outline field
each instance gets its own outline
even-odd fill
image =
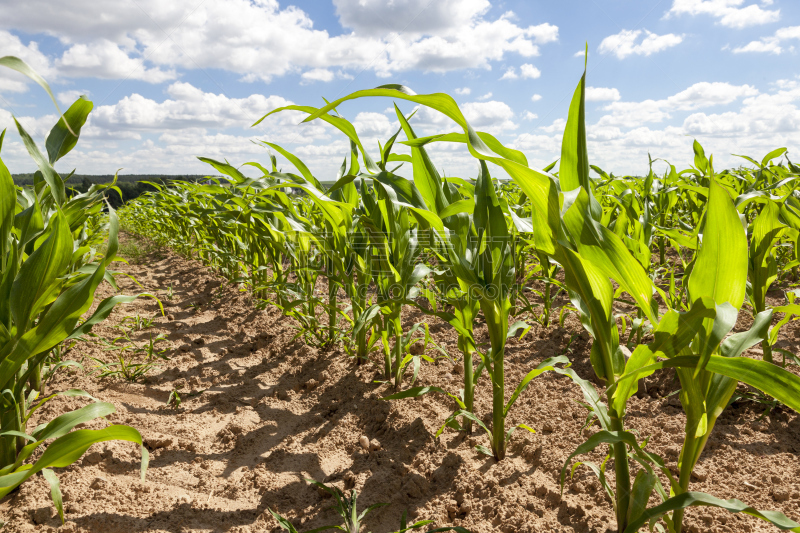
[[[47,158],[31,140],[25,144],[40,169],[33,187],[16,187],[0,165],[0,184],[7,193],[0,214],[3,269],[0,287],[10,304],[0,309],[0,376],[5,386],[0,459],[0,508],[9,531],[309,531],[334,525],[346,531],[619,531],[800,531],[800,488],[797,457],[800,447],[799,306],[796,301],[800,260],[800,171],[783,147],[734,169],[719,171],[696,140],[692,167],[682,170],[652,160],[644,176],[615,176],[589,164],[584,121],[585,71],[571,100],[560,160],[541,170],[529,167],[525,155],[473,130],[449,95],[416,95],[398,85],[357,92],[319,108],[295,105],[269,112],[301,111],[347,135],[351,148],[332,186],[324,186],[297,157],[270,141],[271,165],[248,164],[264,175],[249,178],[230,163],[201,158],[222,176],[203,182],[173,182],[126,204],[118,213],[102,201],[114,183],[69,193],[52,165],[72,148],[93,105],[81,98],[67,110],[47,139]],[[451,118],[457,132],[418,139],[410,116],[397,111],[399,130],[370,157],[352,125],[335,110],[346,101],[378,96],[430,107]],[[432,142],[462,143],[475,161],[475,178],[442,177],[425,147]],[[0,63],[30,74],[24,64],[2,57]],[[278,167],[278,155],[293,168]]]

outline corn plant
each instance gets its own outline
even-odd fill
[[[361,533],[363,527],[363,521],[367,514],[376,509],[390,504],[384,503],[377,503],[369,506],[359,514],[357,504],[358,492],[351,488],[350,495],[345,494],[340,488],[333,486],[328,486],[322,483],[309,479],[308,481],[331,495],[334,499],[333,509],[337,512],[343,521],[343,525],[328,525],[310,530],[305,533],[312,533],[332,529],[336,529],[350,533]],[[404,511],[400,520],[400,528],[392,533],[401,533],[422,528],[434,522],[431,520],[421,520],[411,524],[407,523],[406,512]],[[281,528],[292,533],[298,533],[293,524],[272,509],[268,509]],[[459,533],[471,533],[466,529],[458,526],[430,529],[429,533],[449,531],[455,531]]]
[[[101,256],[89,245],[98,238],[87,236],[89,217],[98,217],[103,205],[101,188],[94,186],[86,193],[68,198],[63,180],[52,165],[75,146],[80,130],[92,108],[91,102],[81,97],[62,115],[46,139],[46,157],[18,121],[17,128],[26,148],[38,167],[33,188],[17,189],[5,164],[0,160],[0,389],[2,396],[0,416],[0,499],[39,471],[50,485],[54,502],[63,522],[63,511],[58,479],[51,468],[68,466],[74,462],[93,444],[109,440],[127,440],[139,444],[142,451],[142,477],[147,467],[148,457],[139,432],[129,426],[111,425],[99,430],[82,429],[71,431],[78,425],[115,412],[111,404],[97,401],[80,409],[67,413],[39,426],[29,433],[27,426],[30,414],[53,396],[35,402],[41,391],[41,367],[53,349],[89,331],[93,325],[107,317],[116,304],[133,300],[136,296],[113,296],[101,302],[91,316],[78,326],[79,318],[90,308],[98,285],[111,274],[108,270],[118,248],[118,222],[115,212],[108,206],[107,250]],[[2,57],[0,65],[12,68],[34,79],[52,96],[46,82],[16,57]],[[27,462],[40,447],[46,448],[32,464]],[[0,151],[2,147],[4,131],[0,135]]]
[[[800,527],[778,513],[757,511],[736,500],[723,500],[689,490],[691,474],[721,413],[731,403],[737,383],[749,384],[776,401],[798,410],[798,378],[772,362],[774,352],[795,359],[776,345],[781,328],[800,315],[794,292],[787,291],[787,304],[768,309],[766,291],[800,266],[800,203],[795,187],[800,171],[780,148],[748,166],[718,172],[698,141],[693,142],[694,165],[682,170],[650,157],[647,176],[616,176],[590,165],[584,125],[586,67],[570,103],[559,162],[540,170],[530,166],[525,155],[472,128],[453,99],[445,94],[418,95],[397,84],[356,92],[320,107],[288,106],[264,115],[289,110],[306,112],[306,121],[322,120],[347,135],[351,150],[327,192],[299,159],[274,143],[264,144],[290,161],[299,174],[279,171],[273,156],[271,171],[251,162],[264,176],[247,178],[229,164],[207,160],[230,181],[231,187],[178,185],[135,201],[128,211],[142,230],[163,232],[179,250],[195,251],[202,260],[236,277],[256,294],[271,286],[280,306],[286,307],[291,284],[306,284],[299,299],[309,298],[320,275],[328,279],[327,301],[316,297],[303,312],[316,320],[317,308],[328,315],[327,322],[308,322],[332,339],[335,331],[350,326],[358,361],[365,361],[380,337],[384,348],[384,376],[397,390],[385,399],[412,398],[430,392],[449,394],[457,405],[442,427],[470,430],[473,423],[486,430],[492,446],[481,450],[502,460],[511,431],[504,426],[510,409],[532,379],[546,371],[568,376],[578,384],[600,431],[581,444],[567,461],[601,447],[609,450],[602,465],[585,464],[599,476],[613,503],[618,531],[634,531],[644,524],[680,533],[686,506],[709,505],[752,514],[784,528]],[[602,391],[574,373],[565,354],[543,362],[528,373],[505,403],[504,353],[508,337],[528,326],[511,320],[526,312],[548,327],[554,300],[563,290],[573,305],[561,308],[561,320],[573,308],[593,340],[589,359]],[[645,377],[664,368],[677,368],[687,423],[676,475],[625,426],[627,403]],[[449,323],[456,331],[464,369],[464,390],[458,394],[436,387],[399,388],[408,364],[420,365],[408,351],[415,330],[403,331],[402,316],[409,305]],[[410,121],[395,105],[400,130],[379,148],[381,158],[371,159],[352,124],[335,111],[342,102],[367,97],[382,97],[429,107],[452,120],[458,131],[419,138]],[[462,143],[477,162],[475,180],[441,176],[425,148],[432,142]],[[473,413],[474,388],[484,370],[492,383],[492,424],[487,426]],[[730,334],[745,301],[753,307],[754,324],[749,331]],[[480,313],[487,324],[490,342],[485,347],[474,340],[474,322]],[[490,162],[509,175],[512,181],[497,184],[489,173]],[[765,360],[743,358],[744,350],[761,343]],[[336,294],[341,288],[350,299],[352,319],[342,310]],[[299,269],[310,256],[319,259],[310,278]],[[538,293],[522,287],[533,280],[545,284]],[[410,155],[391,153],[396,143],[409,147]],[[617,303],[632,306],[633,311],[616,312]],[[605,473],[612,466],[615,472],[613,487]],[[288,187],[302,191],[299,195],[283,193]],[[785,315],[771,328],[774,313]],[[663,174],[655,173],[660,163],[668,165]],[[365,297],[374,286],[375,300]]]
[[[576,307],[581,311],[583,324],[595,339],[591,352],[591,363],[596,374],[606,385],[606,404],[592,407],[603,430],[592,436],[568,458],[561,476],[573,457],[608,443],[614,463],[616,488],[609,487],[604,474],[605,466],[591,465],[614,500],[618,531],[635,532],[644,524],[662,519],[671,532],[681,532],[685,506],[708,505],[749,513],[781,526],[798,526],[779,513],[757,511],[735,500],[726,501],[688,490],[691,474],[719,415],[726,408],[739,380],[745,382],[795,406],[800,379],[764,361],[756,361],[740,356],[745,349],[765,338],[771,312],[758,314],[752,330],[725,338],[733,326],[745,296],[747,269],[747,240],[734,205],[726,190],[718,183],[711,163],[700,150],[696,150],[696,170],[707,185],[708,205],[703,217],[702,242],[691,265],[686,286],[689,310],[682,313],[672,309],[659,318],[653,296],[655,289],[643,268],[616,234],[596,222],[590,194],[584,184],[563,217],[569,241],[561,252],[568,287]],[[680,474],[676,480],[659,456],[644,451],[632,434],[624,429],[625,403],[637,389],[637,380],[662,367],[676,367],[681,383],[681,402],[687,415],[686,434],[678,464]],[[653,327],[654,342],[638,345],[629,358],[621,349],[618,330],[612,312],[614,293],[610,278],[632,296]],[[648,510],[648,501],[655,491],[664,503]],[[668,494],[655,473],[658,469],[670,480]],[[570,108],[569,121],[582,121],[582,115]],[[642,467],[634,478],[630,470],[631,459]],[[584,98],[582,82],[573,101]],[[578,136],[578,151],[585,150],[585,140]],[[723,249],[729,261],[720,262]],[[574,130],[567,126],[565,135]]]

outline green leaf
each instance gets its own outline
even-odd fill
[[[49,445],[42,455],[32,466],[26,465],[14,472],[0,476],[0,498],[4,497],[33,475],[46,468],[61,468],[69,466],[78,460],[90,446],[96,443],[112,440],[123,440],[139,444],[142,452],[141,475],[143,481],[149,461],[149,454],[143,445],[140,433],[135,429],[128,426],[118,425],[114,425],[98,430],[84,429],[73,431],[57,439]]]
[[[800,413],[800,377],[774,364],[761,360],[756,360],[743,357],[726,357],[715,355],[711,355],[705,367],[706,371],[722,375],[734,379],[758,389],[796,411]],[[696,368],[700,361],[699,356],[680,356],[645,367],[634,373],[627,374],[619,379],[636,379],[650,371],[665,368]]]
[[[636,301],[640,308],[653,324],[657,323],[657,317],[654,311],[653,299],[654,287],[642,265],[636,260],[620,238],[613,232],[596,221],[590,214],[590,195],[585,189],[579,192],[572,205],[566,212],[563,221],[575,243],[583,261],[590,263],[622,286]]]
[[[45,158],[34,141],[18,121],[14,118],[19,134],[29,154],[37,165],[46,183],[49,185],[51,193],[56,202],[59,206],[63,205],[66,200],[66,194],[63,180],[55,170],[49,160]]]
[[[77,142],[81,129],[93,107],[92,102],[82,96],[74,102],[63,116],[63,120],[59,120],[51,130],[46,140],[46,148],[48,153],[49,163],[53,164],[73,149]]]
[[[444,114],[462,127],[467,138],[467,145],[471,154],[476,158],[492,162],[502,167],[523,190],[530,199],[534,208],[533,222],[535,230],[534,234],[537,248],[545,253],[554,254],[556,249],[556,241],[560,226],[559,205],[558,196],[555,183],[552,178],[543,172],[532,169],[516,161],[499,157],[470,126],[453,98],[447,94],[439,93],[424,95],[415,95],[407,88],[396,85],[385,85],[374,89],[358,91],[332,102],[310,114],[303,122],[307,122],[318,118],[328,120],[327,113],[345,101],[365,97],[387,97],[410,101],[418,104],[425,105]],[[296,109],[296,105],[281,109]]]
[[[17,204],[16,193],[16,189],[11,174],[0,158],[0,257],[6,258],[9,251],[9,235],[13,228],[16,208]],[[0,142],[5,132],[4,129],[0,136]],[[2,281],[2,276],[0,276],[0,284]]]
[[[158,303],[163,313],[163,308],[159,299],[155,296],[149,293],[142,293],[135,295],[117,295],[109,297],[100,302],[92,315],[82,324],[73,330],[65,340],[75,339],[91,331],[92,327],[106,319],[111,313],[116,305],[131,302],[141,297],[150,297],[155,299]]]
[[[631,493],[627,518],[628,523],[634,521],[646,511],[649,498],[655,488],[657,480],[655,473],[642,469],[636,474]]]
[[[708,169],[708,160],[705,155],[702,147],[696,139],[693,142],[694,159],[695,167],[703,173],[707,173]]]
[[[571,453],[563,465],[560,476],[560,483],[563,488],[566,478],[566,471],[567,467],[575,456],[589,453],[602,444],[607,444],[611,445],[622,442],[631,447],[636,455],[643,461],[643,465],[647,463],[654,464],[659,468],[663,468],[663,462],[657,455],[651,454],[643,450],[636,441],[636,437],[631,433],[625,432],[607,431],[603,430],[596,433],[590,437]]]
[[[477,135],[492,151],[506,159],[513,161],[527,167],[528,163],[527,159],[523,152],[503,146],[493,135],[484,132],[478,131]],[[427,137],[404,141],[400,143],[410,146],[423,146],[431,142],[450,142],[467,143],[467,136],[463,133],[450,133],[446,134],[440,134]],[[545,173],[552,169],[552,167],[544,169]]]
[[[662,504],[647,510],[627,525],[623,533],[634,533],[651,520],[671,511],[692,506],[710,506],[724,509],[734,513],[742,512],[768,522],[783,530],[788,530],[800,533],[800,525],[779,512],[773,511],[760,511],[753,508],[736,499],[723,500],[702,492],[687,492],[671,498]]]
[[[45,468],[41,471],[44,478],[50,486],[51,490],[51,497],[56,508],[63,525],[64,521],[65,523],[64,516],[62,494],[60,488],[60,483],[55,473],[51,469]]]
[[[520,383],[515,390],[504,409],[503,417],[507,416],[509,411],[520,395],[527,387],[532,379],[546,372],[556,370],[555,364],[569,364],[569,359],[564,355],[552,357],[545,360],[527,374]]]
[[[264,141],[260,141],[264,144],[277,151],[291,162],[301,173],[306,180],[319,190],[322,191],[322,186],[318,180],[313,175],[304,163],[300,159],[278,145]]]
[[[0,389],[5,388],[14,375],[31,356],[50,350],[57,344],[65,339],[73,329],[78,319],[90,306],[93,300],[96,288],[103,279],[105,270],[104,265],[100,264],[94,274],[71,286],[56,299],[34,328],[25,333],[15,344],[10,354],[0,361]]]
[[[562,191],[567,192],[582,187],[587,193],[591,194],[589,175],[589,162],[586,137],[585,118],[585,98],[586,62],[584,72],[574,92],[569,108],[567,121],[562,140],[560,165],[558,175]],[[595,210],[600,208],[599,204],[592,206],[592,212],[594,217]]]
[[[739,357],[744,351],[757,344],[768,337],[770,324],[772,319],[773,310],[768,310],[757,314],[750,329],[744,332],[735,333],[726,338],[720,347],[722,356],[727,357]]]
[[[38,312],[56,298],[61,288],[60,278],[66,274],[71,258],[73,247],[73,241],[64,214],[59,210],[51,218],[49,226],[49,235],[23,263],[11,287],[10,298],[11,311],[19,334],[26,332],[30,323]]]
[[[706,212],[702,243],[698,252],[688,282],[688,290],[692,300],[702,297],[712,298],[718,305],[727,302],[737,309],[741,309],[745,296],[748,253],[747,238],[742,226],[736,209],[727,191],[712,176],[710,180],[708,206]]]
[[[88,422],[97,418],[104,417],[115,412],[115,408],[112,404],[105,402],[95,402],[73,411],[61,415],[51,421],[41,429],[34,431],[33,436],[38,440],[44,440],[54,438],[58,438],[65,435],[77,425]]]
[[[774,150],[765,155],[761,163],[761,167],[766,167],[771,160],[779,157],[787,151],[787,147],[783,147]]]
[[[0,65],[15,70],[28,77],[45,89],[51,100],[58,111],[59,115],[63,115],[53,94],[47,82],[34,70],[22,60],[13,56],[0,57]]]
[[[564,247],[562,263],[565,273],[566,284],[570,289],[570,297],[577,308],[588,314],[591,325],[590,332],[595,339],[592,349],[594,356],[591,361],[596,375],[603,380],[612,381],[615,375],[623,371],[624,361],[619,361],[615,355],[619,342],[619,335],[616,323],[612,315],[613,287],[605,274],[594,264],[585,260],[578,254]]]

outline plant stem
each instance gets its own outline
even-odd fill
[[[773,355],[771,346],[768,339],[764,339],[761,343],[763,354],[763,359],[768,362],[773,363]]]
[[[619,532],[623,532],[627,524],[627,518],[630,501],[631,484],[630,481],[630,469],[626,445],[621,442],[613,444],[612,448],[614,453],[614,463],[616,482],[617,512],[617,527]],[[611,431],[620,432],[624,431],[624,425],[621,418],[614,409],[609,409],[610,423]],[[612,400],[609,396],[608,400],[610,405]]]
[[[473,355],[471,351],[465,351],[464,354],[463,364],[464,372],[464,403],[467,411],[473,414],[474,396],[474,380],[473,359]],[[472,430],[472,420],[465,418],[463,422],[464,429],[467,435],[471,434]]]
[[[504,387],[504,354],[502,349],[496,354],[492,349],[493,367],[492,381],[493,389],[493,419],[492,432],[493,436],[492,443],[495,458],[499,461],[504,459],[506,450],[505,433],[504,423],[505,419],[504,412],[505,408]]]
[[[332,261],[328,260],[327,265],[326,272],[328,280],[328,336],[327,343],[332,344],[335,337],[335,334],[337,322],[337,312],[336,299],[338,288],[333,278],[333,266]]]
[[[662,234],[659,237],[659,251],[660,265],[664,265],[666,260],[665,259],[665,238]],[[666,212],[662,212],[660,216],[660,223],[661,227],[665,227],[666,223]]]
[[[43,387],[41,373],[42,367],[42,363],[38,363],[32,368],[32,372],[29,378],[29,384],[32,389],[37,391],[43,394]]]
[[[393,349],[394,353],[395,375],[395,389],[399,390],[403,374],[402,359],[403,358],[401,326],[399,318],[394,321],[395,327],[394,326],[395,341]]]

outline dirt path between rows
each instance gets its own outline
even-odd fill
[[[489,445],[486,436],[478,433],[467,439],[448,429],[437,442],[434,435],[455,404],[444,395],[430,394],[417,400],[381,401],[392,389],[373,380],[380,377],[378,362],[355,368],[343,352],[320,352],[293,340],[293,324],[274,308],[256,309],[249,296],[197,263],[163,251],[139,264],[118,267],[163,301],[168,317],[161,317],[153,300],[144,298],[118,309],[95,333],[108,340],[119,336],[125,316],[155,317],[152,327],[129,334],[139,347],[161,332],[168,339],[158,344],[169,358],[137,384],[90,374],[96,364],[90,356],[110,363],[116,355],[97,342],[81,342],[66,355],[86,368],[62,370],[48,385],[48,393],[78,387],[118,408],[109,421],[139,428],[152,455],[146,481],[139,481],[139,449],[132,444],[112,442],[94,446],[78,464],[59,470],[68,522],[62,526],[52,510],[46,483],[39,475],[0,503],[0,518],[9,532],[217,532],[250,533],[279,530],[268,506],[292,521],[300,531],[338,522],[329,498],[305,481],[306,477],[358,491],[360,508],[380,501],[392,504],[370,513],[366,529],[378,533],[397,531],[404,509],[412,520],[433,519],[437,526],[461,525],[475,532],[604,532],[613,527],[612,508],[602,488],[587,468],[579,468],[561,496],[557,477],[565,459],[594,429],[581,429],[587,416],[578,387],[563,377],[548,375],[535,379],[510,413],[507,427],[524,422],[538,433],[515,432],[506,459],[499,463],[473,450],[475,444]],[[736,497],[760,509],[774,509],[800,521],[800,417],[784,408],[759,421],[763,406],[735,403],[720,419],[701,460],[692,488],[726,498]],[[527,372],[545,358],[567,352],[580,376],[592,376],[588,360],[590,341],[573,314],[563,328],[534,326],[524,339],[510,341],[506,362],[508,395]],[[650,439],[648,447],[675,465],[682,440],[684,419],[672,379],[666,374],[630,403],[629,426]],[[754,518],[704,508],[687,511],[688,532],[734,532],[777,531]],[[461,379],[459,366],[441,358],[437,364],[423,364],[417,385],[437,385],[456,393]],[[29,427],[85,404],[85,399],[57,398],[41,409]],[[476,413],[488,421],[492,390],[485,375],[476,391]],[[430,322],[433,337],[456,356],[456,337],[447,324]],[[119,276],[123,293],[143,292],[132,280]],[[183,397],[179,409],[166,404],[173,389]],[[426,319],[408,312],[404,319],[409,325]],[[358,442],[362,435],[373,441],[368,452]],[[487,339],[484,326],[477,329],[479,341]],[[798,350],[793,336],[782,341]],[[98,298],[113,294],[106,284]],[[600,463],[604,457],[597,453],[588,458]]]

